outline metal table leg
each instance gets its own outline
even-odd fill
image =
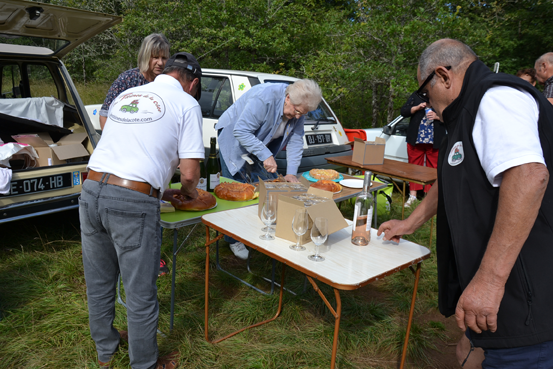
[[[341,315],[341,301],[339,291],[335,288],[333,288],[335,294],[336,302],[336,309],[334,309],[323,293],[315,282],[311,277],[307,276],[307,278],[310,282],[315,290],[319,295],[322,299],[325,304],[335,318],[335,325],[333,343],[331,358],[331,364],[330,368],[333,369],[335,368],[336,357],[337,353],[338,341],[339,331]]]
[[[408,341],[414,313],[414,309],[415,305],[416,297],[420,275],[420,271],[422,263],[417,263],[417,267],[415,272],[412,267],[410,267],[411,271],[415,273],[415,279],[413,292],[408,321],[408,323],[402,352],[402,356],[400,365],[400,369],[404,368],[407,352]]]
[[[175,296],[176,274],[176,257],[178,253],[182,247],[189,238],[198,224],[195,224],[186,237],[179,247],[177,249],[178,241],[178,229],[174,229],[173,238],[173,257],[172,274],[171,291],[170,324],[170,330],[172,333],[174,322],[174,312]]]
[[[274,320],[279,316],[282,310],[284,287],[283,289],[285,274],[285,265],[282,263],[282,269],[281,284],[278,308],[276,314],[272,318],[249,326],[241,329],[217,340],[210,340],[208,326],[209,328],[209,279],[210,245],[216,242],[224,236],[222,234],[213,239],[210,238],[209,227],[206,225],[206,249],[205,280],[205,309],[204,313],[205,325],[205,340],[211,343],[218,343],[250,328],[256,327],[265,324]]]

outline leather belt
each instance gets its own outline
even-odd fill
[[[98,182],[105,183],[122,187],[142,193],[159,199],[159,190],[154,188],[148,183],[144,182],[133,181],[121,178],[113,174],[97,172],[93,170],[89,170],[87,178]]]

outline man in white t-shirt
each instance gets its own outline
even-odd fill
[[[392,220],[381,225],[377,234],[385,233],[384,239],[398,241],[402,235],[411,233],[437,213],[437,238],[436,245],[438,266],[439,308],[445,316],[455,315],[459,328],[465,331],[470,344],[484,349],[485,359],[482,363],[483,368],[553,367],[553,317],[550,313],[553,294],[551,287],[553,251],[551,247],[553,216],[553,184],[549,182],[548,167],[553,166],[553,107],[540,92],[515,76],[492,73],[468,46],[456,40],[444,39],[431,44],[422,54],[419,63],[419,96],[429,103],[447,127],[447,139],[440,149],[437,183],[408,219],[402,221]]]
[[[174,198],[173,194],[181,194],[188,198],[198,197],[196,189],[200,173],[199,160],[204,158],[202,135],[202,114],[198,102],[201,92],[201,68],[192,54],[182,52],[174,55],[167,61],[164,72],[150,84],[126,90],[114,100],[108,113],[109,124],[105,126],[101,141],[90,158],[88,179],[84,183],[79,205],[82,238],[83,260],[88,298],[90,331],[96,345],[100,367],[107,368],[122,338],[128,338],[130,363],[133,369],[172,368],[177,367],[177,354],[159,359],[156,337],[159,308],[158,307],[156,281],[159,269],[160,247],[160,198],[179,206],[180,201]],[[113,326],[116,280],[120,272],[126,292],[128,332],[118,332]],[[166,189],[178,164],[180,168],[182,189],[178,190]]]

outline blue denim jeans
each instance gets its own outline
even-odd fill
[[[485,359],[482,363],[482,369],[517,369],[521,368],[528,369],[549,369],[553,368],[553,341],[548,341],[533,345],[521,347],[502,349],[484,349]]]
[[[99,361],[108,362],[117,349],[120,339],[119,333],[113,326],[115,311],[116,285],[118,275],[120,272],[126,294],[130,365],[134,369],[149,369],[155,367],[158,355],[157,341],[156,337],[159,311],[156,282],[160,264],[160,218],[159,199],[118,186],[86,180],[79,201],[79,210],[82,238],[82,253],[87,290],[90,331],[95,342]]]
[[[553,341],[548,341],[537,344],[528,346],[500,349],[484,349],[485,358],[481,365],[483,369],[549,369],[553,368]],[[471,335],[472,331],[468,329],[464,332],[473,347]]]

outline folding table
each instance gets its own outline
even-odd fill
[[[245,330],[275,320],[281,312],[283,300],[284,278],[284,268],[288,266],[305,274],[315,290],[320,296],[335,318],[334,337],[331,358],[331,369],[335,366],[341,310],[340,290],[354,290],[406,268],[411,268],[415,275],[414,287],[400,367],[403,368],[406,356],[409,334],[412,321],[421,265],[422,261],[430,257],[430,252],[427,248],[402,239],[398,245],[377,239],[375,230],[371,230],[371,240],[368,246],[356,246],[351,243],[351,226],[331,234],[323,247],[323,255],[326,260],[322,262],[314,262],[308,259],[307,255],[313,252],[313,243],[306,244],[307,251],[294,251],[288,247],[290,242],[280,238],[270,241],[264,241],[259,238],[263,224],[258,216],[256,206],[203,215],[202,220],[206,227],[205,302],[205,337],[208,342],[217,343]],[[242,242],[246,245],[282,263],[282,272],[279,303],[277,311],[273,318],[246,327],[217,340],[210,340],[209,335],[209,291],[210,245],[222,238],[224,233]],[[317,285],[315,279],[333,288],[336,300],[336,308],[334,309]],[[210,229],[214,229],[221,234],[211,239]],[[412,267],[416,265],[416,272]]]

